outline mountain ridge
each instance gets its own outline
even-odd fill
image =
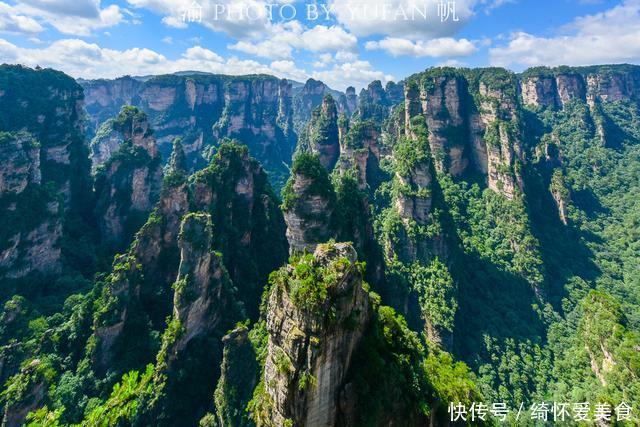
[[[7,389],[0,394],[4,425],[51,422],[63,425],[91,425],[99,420],[110,425],[317,425],[447,425],[449,403],[503,402],[514,408],[546,401],[581,401],[640,404],[638,240],[640,172],[640,65],[537,68],[518,75],[503,69],[432,68],[393,85],[374,82],[355,96],[355,89],[336,99],[322,82],[310,81],[295,96],[291,84],[273,77],[163,76],[144,82],[129,80],[96,83],[85,94],[73,79],[55,71],[0,66],[1,153],[3,223],[36,205],[44,208],[3,233],[8,242],[18,232],[25,251],[44,261],[39,229],[60,253],[53,269],[42,270],[32,263],[24,272],[12,261],[30,259],[5,244],[0,255],[4,309],[0,318],[0,379]],[[89,146],[78,112],[84,96],[102,130]],[[117,234],[117,250],[110,244],[105,219],[113,225],[134,219],[131,232]],[[46,99],[16,84],[22,81],[36,82],[52,96]],[[64,189],[69,180],[69,197],[53,207],[50,190]],[[124,93],[138,106],[119,105]],[[274,158],[287,166],[274,170]]]

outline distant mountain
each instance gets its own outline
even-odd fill
[[[58,71],[0,65],[0,313],[1,425],[216,426],[450,426],[452,404],[467,413],[502,402],[511,410],[504,421],[518,426],[517,408],[538,408],[544,402],[588,403],[619,417],[640,403],[640,66],[622,65],[530,69],[520,75],[501,68],[466,69],[432,68],[395,83],[373,82],[356,95],[354,87],[341,94],[312,79],[303,84],[266,76],[225,76],[196,73],[78,82]],[[636,411],[622,425],[638,425]]]

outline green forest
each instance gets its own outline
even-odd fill
[[[273,82],[269,76],[169,75],[139,83],[152,87],[215,86],[227,94],[189,111],[182,95],[160,115],[142,105],[122,105],[117,112],[85,111],[82,102],[95,83],[78,82],[58,71],[2,65],[0,69],[0,413],[1,426],[342,426],[551,425],[640,426],[640,66],[532,68],[519,75],[503,69],[432,68],[385,87],[378,81],[363,89],[353,112],[333,93],[307,100],[303,91],[280,91],[282,99],[261,104],[260,88]],[[167,143],[168,124],[190,114],[197,127]],[[91,120],[100,122],[96,133],[87,128]]]

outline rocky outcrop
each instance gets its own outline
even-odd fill
[[[2,427],[17,427],[23,425],[27,415],[32,411],[40,407],[45,398],[48,385],[48,380],[45,374],[46,369],[52,368],[38,359],[34,359],[22,368],[19,374],[24,382],[22,390],[15,387],[10,388],[4,391],[7,393],[2,422]]]
[[[213,250],[211,215],[204,213],[190,213],[184,217],[180,229],[179,243],[180,251],[180,263],[178,276],[174,287],[173,316],[165,332],[154,375],[154,397],[148,406],[144,407],[141,416],[144,424],[147,419],[153,419],[157,425],[193,424],[203,416],[215,386],[221,357],[222,344],[221,335],[243,316],[242,309],[235,299],[235,289],[224,267],[221,255]],[[184,397],[180,405],[170,397],[179,393]]]
[[[266,174],[256,161],[248,156],[248,148],[234,144],[223,144],[209,167],[197,173],[188,180],[181,166],[181,143],[176,141],[158,204],[147,222],[138,233],[125,259],[115,260],[113,273],[107,282],[103,297],[109,304],[95,322],[96,351],[92,356],[97,371],[104,373],[109,366],[118,365],[113,361],[121,358],[131,331],[143,331],[147,334],[164,329],[166,316],[172,311],[171,284],[175,281],[179,264],[178,233],[182,219],[188,212],[208,212],[212,219],[212,238],[214,247],[222,252],[223,263],[233,282],[237,283],[240,297],[250,318],[256,319],[263,285],[269,274],[286,260],[288,254],[284,220],[277,206],[277,200],[268,183]],[[143,345],[138,345],[141,360],[153,359],[153,354],[146,353]],[[134,281],[128,280],[131,275],[139,278]]]
[[[302,88],[295,94],[293,99],[294,121],[300,132],[306,123],[310,120],[313,112],[318,106],[322,105],[323,100],[330,90],[323,82],[310,78],[306,82]]]
[[[576,100],[584,102],[588,96],[603,102],[612,102],[638,99],[637,91],[640,86],[640,70],[634,66],[621,65],[623,66],[562,67],[552,69],[543,67],[528,70],[521,76],[521,91],[523,104],[536,107],[555,108],[563,107],[570,102]]]
[[[78,215],[90,200],[89,171],[83,135],[82,116],[82,89],[74,80],[60,72],[52,70],[34,69],[18,66],[1,65],[0,70],[0,194],[0,221],[3,225],[0,239],[0,277],[13,279],[25,277],[33,272],[49,274],[58,272],[62,267],[62,254],[60,245],[65,219],[68,215]]]
[[[16,133],[7,133],[0,135],[0,157],[4,165],[0,171],[0,197],[7,195],[9,193],[22,193],[28,185],[38,185],[41,183],[40,152],[39,145],[32,135],[25,132],[20,132]]]
[[[285,233],[286,227],[282,213],[278,206],[278,200],[271,186],[264,170],[257,161],[249,156],[249,151],[246,147],[235,144],[224,144],[208,168],[196,174],[190,181],[190,200],[194,210],[211,212],[213,220],[215,245],[223,254],[225,265],[233,281],[237,286],[250,318],[257,318],[263,284],[271,272],[287,260],[288,248]]]
[[[311,119],[307,128],[307,135],[311,152],[318,155],[322,165],[329,171],[333,169],[340,155],[340,149],[338,125],[338,114],[335,102],[330,95],[326,95],[323,100],[322,105],[314,110]]]
[[[555,108],[558,103],[556,97],[557,91],[555,79],[551,76],[539,76],[522,79],[521,88],[523,103],[527,105],[539,106]]]
[[[292,173],[283,192],[284,199],[283,208],[287,229],[286,233],[291,253],[300,253],[306,251],[313,251],[318,244],[327,242],[330,238],[335,237],[336,232],[334,228],[333,217],[335,206],[335,194],[327,172],[320,162],[319,157],[306,153],[302,153],[295,158]]]
[[[556,76],[557,100],[563,106],[575,100],[581,100],[585,98],[585,86],[582,77],[576,73],[563,73]]]
[[[362,121],[367,120],[374,120],[377,124],[381,125],[388,116],[393,106],[402,102],[402,98],[397,99],[399,94],[403,92],[402,86],[393,83],[387,84],[387,89],[391,89],[391,93],[387,93],[381,82],[377,80],[369,84],[367,88],[363,88],[360,93],[358,99],[358,107],[353,115],[354,119]]]
[[[396,260],[409,264],[418,261],[426,261],[436,254],[446,260],[447,250],[442,235],[426,235],[418,230],[426,228],[437,223],[437,218],[433,216],[435,173],[428,140],[429,136],[423,118],[419,116],[413,118],[409,125],[411,138],[396,145],[394,153],[395,163],[393,181],[397,191],[393,198],[392,215],[397,217],[402,226],[394,229],[395,236],[388,236],[385,240],[386,257],[390,263]]]
[[[92,170],[94,174],[98,167],[106,163],[112,155],[116,153],[123,141],[122,136],[119,131],[114,128],[114,119],[109,119],[100,125],[95,135],[90,144],[90,153],[92,164]]]
[[[97,171],[95,184],[97,199],[96,213],[102,238],[108,245],[117,250],[123,248],[129,244],[134,234],[145,221],[159,197],[162,181],[162,171],[161,160],[155,144],[155,139],[145,114],[135,107],[124,107],[112,124],[113,129],[120,133],[123,141],[116,153]]]
[[[480,125],[485,129],[483,138],[485,146],[487,159],[486,167],[487,173],[487,180],[489,188],[509,199],[513,199],[523,188],[522,178],[520,172],[521,164],[524,160],[520,132],[519,116],[516,101],[509,93],[515,93],[515,79],[513,75],[505,72],[498,77],[494,76],[491,82],[479,81],[479,93],[482,98],[479,110]],[[482,146],[476,142],[475,146]]]
[[[592,71],[587,71],[586,82],[587,92],[595,95],[603,102],[613,102],[627,100],[637,100],[639,96],[640,86],[640,67],[628,66],[626,67],[617,68],[599,67]]]
[[[411,136],[411,119],[416,116],[423,114],[420,90],[416,82],[412,81],[405,85],[404,98],[404,113],[403,122],[406,135]]]
[[[564,176],[560,169],[556,169],[553,174],[551,179],[550,190],[552,196],[557,208],[559,218],[564,225],[568,225],[568,213],[567,209],[570,201],[570,194],[565,183]]]
[[[385,86],[385,90],[387,101],[391,107],[400,104],[404,101],[404,82],[396,83],[390,80]]]
[[[234,304],[233,295],[235,291],[222,262],[221,256],[212,250],[212,227],[210,215],[193,213],[185,216],[180,227],[179,246],[181,255],[178,276],[175,286],[173,318],[181,324],[181,332],[172,344],[173,349],[166,353],[171,357],[176,357],[192,342],[214,336],[221,323],[229,325],[234,323],[232,316],[224,317],[223,312],[228,310],[230,314],[239,315],[239,307],[233,308]]]
[[[351,171],[355,171],[359,190],[365,190],[368,186],[374,191],[377,187],[380,171],[379,163],[381,158],[380,147],[378,140],[380,136],[380,131],[377,125],[371,120],[365,121],[356,121],[347,129],[343,129],[344,136],[340,140],[340,157],[338,167],[342,175]]]
[[[347,104],[348,111],[348,115],[352,115],[356,108],[357,108],[358,98],[356,94],[355,87],[351,86],[346,89],[345,95]]]
[[[306,264],[310,270],[309,274],[320,273],[315,281],[306,285],[317,289],[321,298],[310,300],[307,296],[316,295],[316,291],[296,288],[300,273],[294,265],[285,267],[278,272],[278,278],[269,295],[267,317],[268,345],[262,385],[271,405],[267,412],[267,418],[260,420],[266,425],[327,426],[336,425],[342,408],[341,399],[347,387],[345,380],[350,367],[353,354],[357,349],[371,315],[371,308],[368,294],[364,291],[361,273],[356,262],[357,256],[355,250],[348,244],[319,245],[313,255],[300,261]]]
[[[242,324],[223,337],[223,357],[220,376],[215,393],[216,414],[221,427],[249,427],[254,425],[246,410],[247,405],[251,399],[260,376],[260,367],[257,357],[255,348],[249,337],[249,329]]]
[[[469,157],[465,152],[465,119],[463,112],[466,88],[464,79],[457,75],[449,76],[444,75],[433,78],[420,94],[421,106],[422,111],[425,116],[429,133],[429,142],[437,170],[441,171],[445,170],[453,176],[463,175],[469,164]],[[416,107],[410,103],[409,107],[412,111]],[[407,110],[408,115],[415,112]]]
[[[208,153],[225,138],[234,138],[249,146],[252,155],[259,159],[278,187],[282,186],[286,177],[286,164],[290,164],[295,145],[295,136],[293,129],[292,87],[290,82],[267,76],[242,76],[238,77],[202,74],[157,76],[144,81],[127,78],[112,80],[82,81],[86,94],[86,108],[94,129],[116,114],[123,105],[130,104],[141,108],[149,116],[149,124],[154,129],[159,152],[165,160],[170,156],[173,139],[181,137],[190,173],[208,164]]]

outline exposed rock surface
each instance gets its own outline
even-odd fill
[[[114,119],[109,119],[100,125],[96,133],[90,144],[90,152],[92,163],[92,171],[95,172],[98,167],[106,163],[112,155],[116,153],[123,141],[123,137],[118,130],[114,128]]]
[[[315,109],[313,113],[307,129],[307,135],[311,152],[318,154],[321,163],[329,172],[333,169],[340,155],[340,148],[338,126],[338,114],[335,102],[330,95],[325,95],[321,106]]]
[[[223,337],[222,341],[224,346],[220,377],[215,393],[216,414],[221,427],[247,427],[255,425],[246,410],[247,404],[251,399],[260,376],[260,367],[254,346],[250,339],[248,328],[242,324]]]
[[[109,118],[114,117],[123,105],[129,104],[139,107],[148,114],[150,126],[155,130],[158,148],[164,160],[169,157],[173,140],[178,137],[182,138],[190,173],[206,165],[211,147],[216,146],[225,138],[235,138],[249,147],[252,155],[259,159],[278,187],[284,183],[286,172],[285,165],[290,163],[295,146],[295,136],[293,129],[292,87],[290,82],[267,76],[243,76],[237,77],[202,74],[157,76],[145,81],[128,78],[108,80],[82,81],[86,96],[86,105],[94,131]]]
[[[186,173],[181,167],[181,144],[176,142],[161,195],[155,211],[138,234],[129,251],[128,268],[117,268],[108,282],[104,297],[115,302],[97,318],[94,332],[98,345],[92,358],[100,373],[107,369],[112,361],[118,358],[126,345],[128,332],[141,328],[150,334],[147,324],[150,320],[151,330],[163,330],[166,317],[172,311],[171,286],[178,272],[178,232],[183,216],[189,212],[208,212],[212,218],[214,248],[222,251],[225,268],[238,288],[249,317],[256,318],[261,294],[261,286],[271,272],[286,260],[287,250],[284,220],[277,207],[277,200],[267,181],[266,174],[256,161],[250,158],[246,148],[235,144],[224,144],[210,166],[187,180]],[[143,349],[140,358],[154,357]],[[126,280],[132,274],[143,279],[134,281]]]
[[[95,185],[98,201],[96,212],[102,237],[104,241],[117,250],[124,248],[131,240],[134,234],[145,221],[159,197],[162,181],[162,165],[153,134],[145,114],[135,107],[125,107],[111,126],[122,135],[123,142],[118,149],[97,172]]]
[[[475,70],[468,75],[453,69],[431,69],[417,81],[413,77],[405,86],[405,133],[409,131],[410,119],[419,114],[425,116],[429,137],[429,143],[435,166],[437,171],[444,171],[455,177],[472,174],[486,175],[488,187],[512,199],[522,182],[516,170],[516,164],[523,157],[519,135],[519,125],[518,106],[513,96],[517,91],[515,75],[505,72],[498,73],[494,76],[491,71]],[[542,97],[534,89],[525,93],[528,98]]]
[[[540,107],[560,108],[572,101],[577,100],[584,102],[588,96],[603,102],[612,102],[638,99],[637,91],[640,86],[640,72],[632,66],[611,67],[607,66],[597,66],[593,67],[579,67],[575,68],[561,67],[553,69],[541,67],[528,70],[524,73],[521,79],[521,92],[524,105]]]
[[[380,131],[377,125],[371,119],[363,122],[359,121],[354,122],[348,129],[344,128],[342,131],[345,137],[340,138],[340,157],[338,167],[342,174],[354,170],[356,174],[359,189],[364,190],[371,187],[374,191],[377,185],[376,177],[380,174],[379,163],[381,158],[380,145],[378,141],[380,135]]]
[[[435,161],[436,168],[441,171],[445,169],[454,176],[458,176],[465,172],[469,164],[469,156],[465,155],[465,150],[463,106],[466,100],[464,96],[465,86],[464,80],[459,77],[448,77],[444,76],[434,78],[431,88],[421,94],[422,109],[427,120],[427,127],[429,131],[429,142]]]
[[[570,199],[570,194],[565,184],[564,177],[560,169],[557,169],[552,176],[550,188],[551,194],[558,210],[558,214],[559,218],[564,225],[568,225],[568,206]]]
[[[20,396],[20,401],[16,402],[8,401],[4,409],[4,415],[2,421],[2,427],[18,427],[22,425],[28,413],[38,408],[42,405],[48,385],[47,381],[42,372],[43,364],[40,360],[34,359],[26,366],[21,369],[21,374],[27,378],[29,382],[25,385],[25,389],[21,391],[24,394]]]
[[[357,107],[358,98],[356,94],[355,87],[351,86],[346,89],[346,93],[345,94],[347,103],[348,113],[349,115],[353,114],[353,113]]]
[[[56,273],[63,267],[60,245],[65,218],[70,212],[77,213],[89,199],[88,165],[83,137],[82,114],[82,89],[73,79],[57,71],[2,65],[0,71],[0,219],[4,229],[0,235],[0,277],[13,278],[22,278],[33,272]]]
[[[480,119],[486,129],[484,138],[487,154],[487,172],[489,188],[512,200],[523,187],[519,164],[524,160],[524,154],[522,148],[519,119],[516,101],[505,91],[480,81],[479,93],[486,101],[481,102],[480,111]],[[500,84],[514,89],[512,76],[504,75],[503,80]]]
[[[173,348],[167,352],[169,358],[168,363],[188,346],[190,342],[213,335],[222,322],[233,325],[233,319],[224,317],[223,312],[227,309],[233,308],[234,301],[227,299],[233,295],[234,289],[222,262],[221,256],[212,250],[212,227],[210,214],[189,214],[183,219],[180,230],[179,244],[180,250],[180,263],[174,300],[174,318],[180,323],[182,331],[172,344]]]
[[[204,213],[190,213],[184,217],[180,229],[179,243],[180,251],[180,264],[178,276],[174,286],[173,316],[165,332],[154,375],[154,397],[148,406],[143,409],[141,417],[143,423],[152,422],[156,425],[165,426],[180,424],[192,425],[204,415],[214,389],[219,371],[222,347],[221,338],[224,332],[243,316],[242,309],[235,299],[235,289],[224,267],[222,257],[213,250],[211,215]],[[178,392],[184,397],[183,404],[178,404],[172,397]]]
[[[368,295],[362,287],[362,276],[356,264],[357,254],[349,244],[331,244],[318,246],[309,263],[315,268],[328,269],[337,275],[328,283],[318,283],[313,286],[326,286],[326,297],[317,302],[317,307],[305,309],[292,293],[294,276],[293,267],[285,267],[281,270],[282,280],[270,292],[267,319],[268,341],[263,383],[272,405],[269,419],[264,419],[265,425],[283,426],[287,420],[297,426],[329,426],[336,425],[340,410],[339,399],[345,387],[345,380],[352,358],[371,315],[371,309]],[[330,310],[333,314],[331,321],[326,316]]]
[[[294,121],[300,132],[303,128],[303,127],[311,118],[313,112],[318,106],[322,105],[323,100],[330,90],[323,82],[313,79],[308,79],[304,85],[295,95],[293,101]]]
[[[543,76],[541,77],[531,77],[523,79],[521,83],[522,98],[525,105],[541,106],[555,108],[558,103],[556,81],[552,76]]]
[[[0,197],[8,193],[22,193],[29,184],[38,185],[41,183],[40,156],[40,148],[38,144],[30,134],[23,132],[11,134],[2,134],[0,144],[0,157],[3,161],[3,166],[0,172]]]
[[[335,194],[326,170],[321,164],[317,156],[303,153],[294,160],[292,174],[284,190],[284,216],[287,226],[286,233],[291,253],[300,253],[306,251],[313,251],[318,244],[326,242],[336,234],[333,222],[333,215],[335,207]]]
[[[358,97],[358,107],[353,115],[354,120],[373,120],[380,125],[388,116],[393,106],[402,103],[402,97],[403,89],[402,85],[389,82],[385,89],[380,81],[376,80],[371,83],[365,88],[362,89]]]

